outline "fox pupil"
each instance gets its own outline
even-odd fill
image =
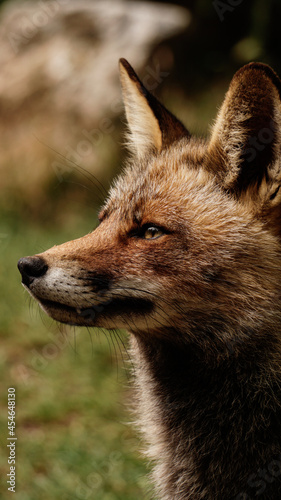
[[[161,229],[154,226],[151,226],[146,229],[144,233],[144,239],[155,239],[163,235],[163,231]]]

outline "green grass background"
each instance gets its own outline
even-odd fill
[[[128,424],[131,417],[126,405],[132,396],[129,381],[129,371],[119,348],[110,338],[108,333],[102,331],[59,327],[46,316],[23,288],[17,266],[17,261],[21,256],[34,254],[66,240],[80,236],[92,229],[95,222],[80,211],[80,215],[76,215],[52,227],[52,223],[39,225],[8,214],[3,215],[0,219],[0,283],[1,303],[0,326],[1,341],[0,358],[0,499],[13,498],[13,494],[7,491],[8,456],[7,391],[9,387],[16,387],[16,500],[66,500],[70,499],[121,500],[132,500],[149,498],[148,469],[140,455],[141,444],[132,426]],[[126,335],[122,334],[125,343]]]

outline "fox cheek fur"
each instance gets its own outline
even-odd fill
[[[156,491],[160,500],[238,500],[259,497],[264,500],[280,500],[281,490],[281,167],[281,82],[271,68],[263,64],[251,63],[240,69],[234,76],[208,141],[193,138],[181,123],[147,91],[127,61],[120,59],[120,71],[132,157],[125,171],[116,181],[100,214],[100,224],[93,233],[34,256],[21,259],[19,265],[24,285],[50,316],[59,321],[73,324],[111,328],[126,328],[131,334],[132,357],[136,367],[136,389],[141,428],[149,444],[148,455],[155,461],[154,480]],[[259,477],[270,477],[265,482],[261,493]]]

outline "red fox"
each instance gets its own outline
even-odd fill
[[[249,63],[234,75],[208,141],[193,138],[183,125],[145,88],[128,62],[120,59],[121,80],[132,151],[131,161],[111,189],[109,196],[99,215],[100,224],[91,234],[52,248],[35,256],[22,258],[18,264],[24,286],[52,319],[73,325],[97,326],[109,329],[124,328],[129,330],[133,361],[136,369],[136,388],[140,426],[148,442],[148,454],[155,463],[153,476],[157,498],[164,500],[243,500],[259,498],[263,500],[281,500],[281,188],[281,81],[269,66],[259,63]]]

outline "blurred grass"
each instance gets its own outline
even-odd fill
[[[0,327],[1,341],[0,364],[0,440],[1,444],[0,467],[0,499],[11,498],[11,493],[7,491],[8,454],[6,446],[8,434],[7,423],[7,389],[12,386],[16,388],[16,495],[17,500],[61,500],[76,499],[115,500],[134,500],[146,497],[147,485],[147,469],[138,452],[141,446],[133,429],[127,423],[130,417],[125,404],[131,397],[126,371],[119,348],[110,341],[108,333],[95,330],[60,328],[42,313],[20,284],[20,276],[16,266],[19,257],[39,252],[53,245],[83,235],[94,227],[94,220],[80,211],[78,216],[73,216],[54,227],[49,221],[40,226],[9,214],[0,215],[0,284],[1,304]]]

